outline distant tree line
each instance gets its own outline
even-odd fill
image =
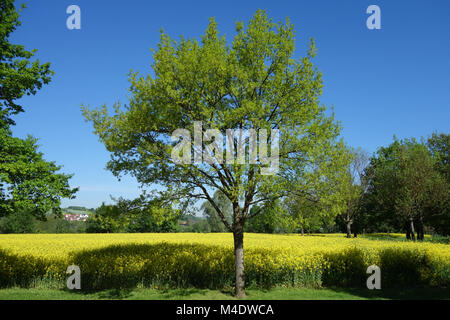
[[[371,157],[361,149],[351,149],[352,161],[346,171],[346,177],[331,190],[335,197],[344,199],[346,203],[337,216],[330,216],[326,214],[328,207],[313,199],[310,195],[296,196],[274,201],[272,205],[265,208],[261,214],[247,222],[245,230],[249,232],[270,233],[296,232],[300,233],[323,232],[345,232],[348,237],[355,236],[359,233],[394,232],[404,232],[407,239],[423,241],[425,232],[447,236],[450,235],[449,188],[450,183],[449,154],[449,135],[444,133],[434,133],[426,140],[418,141],[414,139],[395,140],[388,146],[379,148]],[[201,232],[227,232],[216,211],[206,200],[200,208],[206,219],[196,229]],[[230,201],[217,190],[213,198],[231,222],[231,206]],[[255,206],[250,211],[257,211],[259,207]]]
[[[171,205],[154,202],[146,203],[142,197],[133,200],[129,200],[121,198],[117,200],[115,204],[111,204],[107,205],[103,203],[100,207],[95,210],[86,221],[86,233],[104,233],[127,232],[133,233],[154,232],[172,232],[177,231],[178,221],[180,214],[178,210],[173,209]]]
[[[371,157],[361,149],[351,151],[353,159],[346,172],[346,179],[340,179],[341,183],[332,190],[335,197],[345,198],[346,204],[337,216],[327,214],[328,206],[305,195],[278,199],[268,206],[246,224],[244,231],[258,233],[314,233],[345,232],[347,237],[356,236],[360,233],[392,232],[403,232],[408,240],[423,240],[425,232],[446,236],[450,235],[449,190],[450,175],[449,162],[449,134],[434,134],[425,141],[410,139],[401,140],[395,139],[388,147],[380,147]],[[22,211],[0,218],[0,233],[29,233],[38,232],[61,233],[79,232],[98,233],[131,232],[228,232],[216,210],[208,201],[203,202],[196,211],[201,213],[201,217],[182,213],[171,205],[154,202],[147,203],[140,198],[133,200],[126,200],[121,198],[113,204],[103,204],[96,209],[90,209],[91,213],[87,221],[66,221],[59,215],[48,212],[44,221],[35,218],[30,212]],[[232,206],[229,199],[217,190],[212,196],[228,221],[232,221]],[[256,205],[250,209],[250,215],[261,208]],[[70,206],[70,210],[87,210],[83,207]]]

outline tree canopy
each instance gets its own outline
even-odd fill
[[[438,230],[443,230],[441,223],[447,224],[449,211],[449,189],[441,164],[442,157],[433,155],[424,142],[418,142],[414,139],[395,140],[390,146],[379,148],[376,155],[372,157],[366,173],[368,182],[366,209],[369,214],[375,213],[376,218],[398,228],[402,228],[406,231],[407,237],[414,240],[416,230],[419,239],[423,241],[424,225],[428,224]]]
[[[328,115],[319,98],[322,92],[322,76],[311,60],[316,54],[316,47],[312,39],[306,57],[294,59],[294,28],[287,18],[285,23],[274,23],[259,9],[246,27],[240,21],[236,25],[236,33],[231,43],[219,34],[216,21],[212,18],[200,41],[185,38],[175,41],[162,31],[157,50],[153,51],[153,75],[142,76],[135,72],[129,76],[131,97],[128,105],[115,104],[112,116],[106,105],[98,109],[82,108],[86,119],[92,122],[95,132],[112,155],[107,167],[116,175],[131,174],[143,185],[158,184],[166,189],[160,195],[170,199],[207,200],[216,211],[227,229],[234,233],[237,268],[237,293],[243,293],[243,228],[245,221],[260,213],[267,204],[294,193],[303,194],[315,201],[328,201],[335,204],[326,214],[337,214],[340,201],[329,192],[342,177],[342,169],[349,161],[343,142],[338,139],[341,128],[332,115]],[[233,208],[232,223],[229,223],[213,198],[214,190],[219,190],[231,201]],[[252,132],[259,135],[258,151],[252,144]],[[226,162],[221,161],[225,146],[227,151]],[[178,162],[174,154],[180,155],[186,162]],[[228,139],[226,146],[220,136],[226,134]],[[239,154],[240,146],[244,146],[245,154]],[[255,205],[260,208],[250,213],[250,208]],[[193,149],[189,141],[194,141]],[[254,161],[259,150],[259,157]]]

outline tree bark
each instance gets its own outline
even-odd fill
[[[417,240],[423,241],[424,239],[424,231],[423,220],[422,215],[420,215],[417,229]]]
[[[347,238],[351,238],[351,223],[352,225],[351,221],[347,221],[346,223],[347,233]]]
[[[414,223],[413,218],[410,218],[410,226],[411,238],[414,242],[416,240],[415,235]]]
[[[410,226],[406,221],[405,224],[405,229],[406,235],[406,239],[409,240],[411,239],[410,230]]]
[[[243,231],[243,227],[240,223],[235,226],[233,231],[234,243],[235,265],[235,296],[239,298],[245,298],[245,285],[244,262],[243,239],[244,235]]]

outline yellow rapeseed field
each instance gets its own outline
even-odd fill
[[[83,287],[96,288],[143,285],[162,285],[216,287],[231,286],[233,281],[233,239],[230,233],[212,234],[185,233],[125,234],[44,234],[0,235],[0,286],[22,285],[29,286],[37,279],[52,279],[63,283],[67,266],[74,264],[81,268]],[[384,283],[408,285],[424,284],[429,285],[448,285],[450,281],[450,246],[445,244],[381,240],[374,240],[360,237],[348,239],[342,234],[312,235],[301,236],[297,234],[279,235],[246,233],[244,239],[246,278],[248,284],[257,286],[288,285],[320,286],[325,285],[365,285],[367,267],[374,264],[380,266]]]

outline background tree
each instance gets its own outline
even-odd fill
[[[202,219],[200,220],[199,220],[192,225],[192,232],[203,233],[208,233],[212,231],[211,229],[211,225],[209,224],[207,220]]]
[[[245,232],[260,233],[273,233],[277,232],[284,231],[285,227],[285,222],[284,220],[286,216],[280,199],[276,199],[271,206],[267,205],[262,209],[260,213],[256,215],[246,223],[245,228],[244,227]],[[260,210],[260,206],[253,206],[250,210],[250,215],[254,214],[256,211]]]
[[[441,173],[449,184],[450,182],[450,134],[440,133],[441,134],[433,133],[431,137],[428,138],[427,145],[432,155],[435,159],[437,168]]]
[[[209,201],[204,201],[201,207],[201,210],[207,221],[209,225],[209,231],[214,232],[227,232],[229,231],[223,223],[218,213]],[[213,196],[213,200],[221,211],[229,224],[233,223],[232,222],[232,205],[230,200],[218,189]]]
[[[435,209],[441,210],[448,206],[448,191],[445,186],[445,179],[439,171],[436,161],[424,143],[418,143],[415,139],[395,140],[389,147],[381,147],[373,158],[367,171],[369,184],[368,190],[370,201],[374,204],[372,208],[376,211],[385,213],[385,215],[377,215],[387,221],[392,220],[392,214],[395,213],[394,217],[396,221],[390,224],[405,229],[407,239],[415,240],[415,234],[417,230],[417,238],[423,240],[425,222],[430,221],[429,216]],[[442,203],[436,207],[436,203]],[[385,217],[390,214],[390,218]]]
[[[347,238],[351,238],[352,230],[352,225],[355,221],[359,213],[361,213],[361,208],[367,187],[367,181],[364,175],[365,168],[367,167],[369,161],[369,157],[366,152],[359,148],[360,149],[352,149],[350,152],[352,156],[352,160],[348,166],[345,179],[344,178],[340,187],[340,191],[345,200],[345,207],[343,211],[339,216],[345,224],[345,227]]]
[[[116,175],[131,174],[143,185],[158,184],[165,187],[165,192],[158,193],[166,199],[182,199],[186,201],[207,200],[215,209],[227,229],[233,233],[235,261],[235,288],[237,296],[245,296],[244,261],[244,224],[277,199],[293,194],[307,194],[313,191],[316,198],[327,201],[328,189],[333,188],[339,173],[348,161],[343,143],[337,140],[341,129],[319,101],[322,90],[321,76],[310,60],[317,54],[313,40],[305,58],[294,59],[294,30],[288,19],[285,23],[274,23],[259,9],[245,28],[242,22],[236,23],[236,34],[231,44],[217,32],[217,24],[212,18],[201,42],[183,37],[177,43],[162,31],[158,49],[154,51],[153,76],[142,77],[135,73],[130,74],[131,96],[129,105],[124,108],[117,103],[111,117],[106,106],[96,110],[83,109],[86,119],[93,122],[95,132],[112,155],[107,167]],[[235,159],[225,163],[208,161],[180,164],[171,157],[176,142],[170,140],[176,129],[184,129],[193,132],[196,121],[201,121],[203,137],[208,129],[216,129],[224,136],[227,129],[267,130],[269,146],[274,141],[280,143],[267,156],[278,154],[279,168],[273,175],[266,175],[267,165],[259,158],[256,164],[250,164],[246,154],[244,164]],[[232,224],[228,222],[225,215],[214,200],[213,194],[218,189],[231,201],[233,210]],[[196,159],[209,144],[203,139],[200,148],[193,151]],[[279,139],[271,134],[271,129],[279,129]],[[250,214],[250,207],[258,204],[259,208]],[[233,138],[234,151],[239,142]],[[247,137],[243,143],[249,148]],[[337,208],[328,213],[336,214]]]
[[[32,215],[28,212],[25,212],[16,212],[9,215],[0,219],[0,233],[34,233],[36,230],[35,221]]]
[[[427,140],[427,145],[435,161],[436,169],[441,175],[442,179],[439,184],[435,184],[435,188],[426,206],[425,211],[426,222],[431,226],[436,233],[443,235],[450,235],[450,135],[443,133],[433,133],[431,137]]]
[[[133,200],[128,200],[123,198],[113,199],[115,203],[107,205],[103,203],[100,207],[95,210],[94,214],[89,217],[86,222],[86,232],[91,233],[110,233],[131,232],[135,233],[142,232],[169,232],[177,230],[177,224],[179,215],[178,211],[174,210],[169,206],[165,204],[153,201],[147,202],[143,196]]]
[[[87,220],[87,225],[86,232],[91,233],[110,233],[125,232],[126,227],[130,224],[130,219],[129,212],[125,212],[120,206],[112,204],[108,206],[104,202],[100,207],[96,209],[94,214],[90,216]]]
[[[291,226],[291,230],[288,231],[294,231],[298,230],[303,236],[305,232],[310,233],[319,230],[324,224],[323,218],[324,218],[323,214],[325,209],[317,202],[300,195],[293,195],[295,196],[286,199],[285,202],[288,214],[288,221],[285,223]]]
[[[141,209],[138,213],[134,214],[126,230],[128,232],[136,233],[167,232],[178,232],[178,213],[170,207],[161,207],[154,205]],[[163,217],[163,219],[157,218],[159,217]]]

